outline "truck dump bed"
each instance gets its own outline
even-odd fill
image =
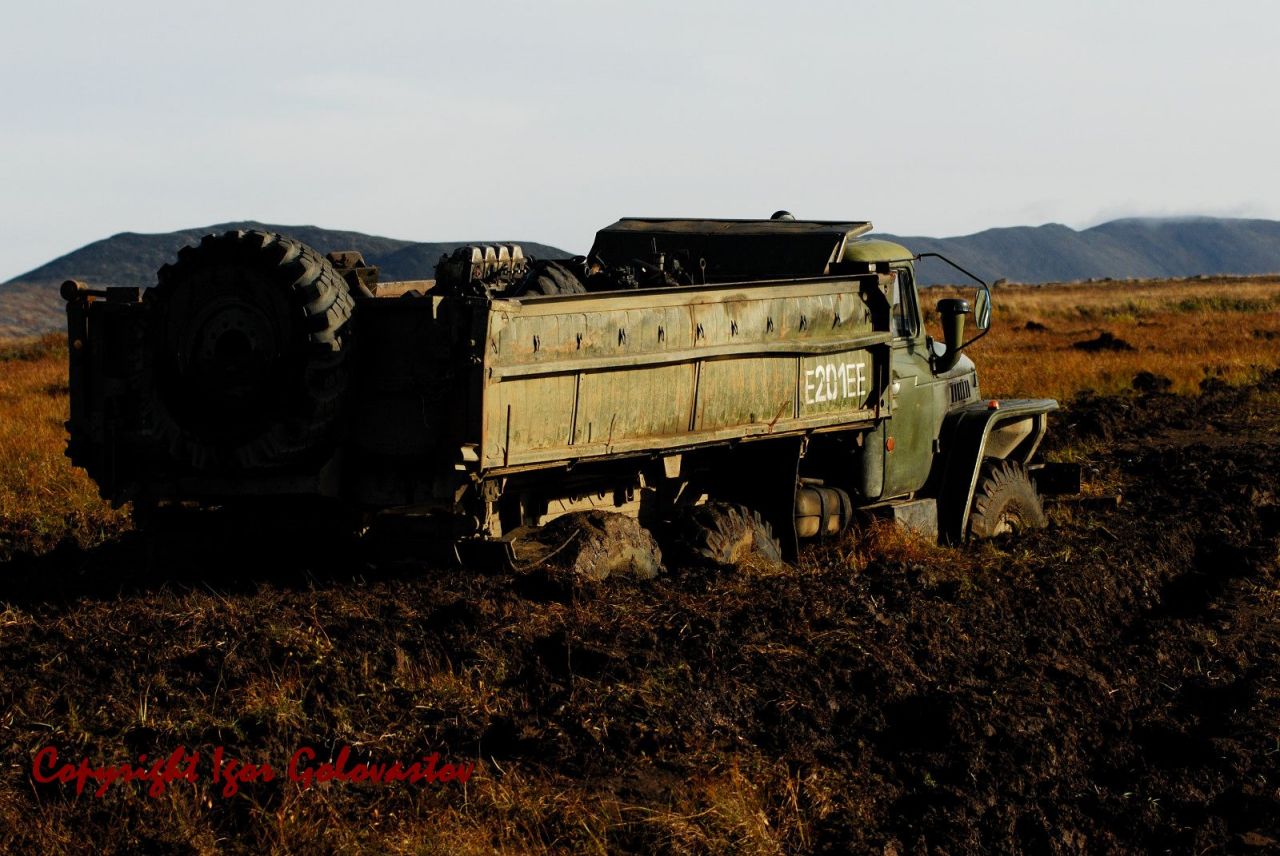
[[[888,376],[889,304],[878,276],[812,278],[487,301],[481,396],[474,452],[482,471],[524,468],[558,461],[674,449],[722,440],[781,434],[874,420],[880,415]]]

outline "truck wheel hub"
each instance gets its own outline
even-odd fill
[[[204,393],[223,398],[226,403],[242,399],[262,384],[264,377],[278,356],[274,327],[264,312],[258,307],[234,298],[225,298],[208,305],[196,320],[190,361],[200,379]]]

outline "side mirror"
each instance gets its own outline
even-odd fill
[[[985,331],[990,328],[992,304],[990,290],[984,285],[978,292],[976,297],[974,310],[975,316],[975,323],[979,331]]]
[[[969,301],[958,298],[947,298],[939,301],[936,306],[943,327],[943,339],[946,350],[942,355],[936,358],[935,365],[936,371],[945,372],[954,366],[958,359],[963,342],[964,324],[965,317],[970,311]],[[989,302],[988,304],[988,321],[989,319]],[[978,303],[981,307],[981,296]]]

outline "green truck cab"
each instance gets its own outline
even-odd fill
[[[163,507],[232,506],[268,499],[278,509],[320,500],[370,515],[413,515],[438,527],[441,539],[511,546],[528,529],[577,510],[610,510],[658,527],[685,519],[716,531],[725,562],[741,544],[792,554],[805,539],[835,536],[859,510],[882,513],[951,542],[1045,524],[1031,469],[1054,400],[985,401],[963,337],[969,301],[941,301],[942,340],[925,331],[911,252],[899,245],[866,237],[870,222],[803,221],[776,217],[768,220],[624,219],[600,231],[586,257],[527,260],[517,245],[466,247],[441,260],[434,279],[386,284],[355,253],[320,254],[284,236],[248,231],[209,236],[159,272],[157,286],[143,292],[67,283],[72,399],[68,452],[113,503],[132,502],[140,520]],[[972,305],[979,336],[990,324],[990,293],[981,284]]]

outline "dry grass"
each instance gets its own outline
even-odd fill
[[[64,336],[52,335],[0,346],[0,560],[19,550],[47,551],[66,538],[82,546],[92,545],[127,526],[127,514],[110,508],[98,496],[96,487],[82,471],[73,469],[63,454],[66,438],[64,423],[68,416],[67,361]]]
[[[991,333],[973,347],[971,354],[978,367],[983,394],[993,397],[1054,397],[1065,402],[1086,388],[1105,394],[1129,388],[1135,375],[1145,370],[1171,379],[1173,392],[1192,394],[1207,377],[1233,384],[1252,382],[1280,364],[1280,277],[1225,279],[1094,283],[1041,286],[1005,286],[994,290],[994,322]],[[1132,346],[1133,350],[1082,351],[1074,345],[1108,332]],[[927,290],[921,298],[929,309],[944,296],[972,296],[972,290],[940,289]]]

